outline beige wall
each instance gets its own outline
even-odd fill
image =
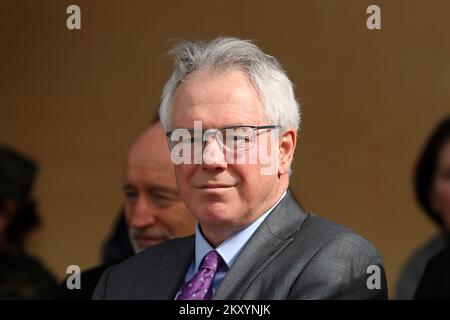
[[[89,267],[98,263],[100,246],[108,233],[121,203],[122,164],[127,145],[146,125],[157,106],[161,89],[170,72],[170,60],[164,55],[175,39],[211,38],[220,35],[231,35],[255,40],[263,49],[279,58],[297,87],[296,92],[303,105],[304,120],[294,167],[293,188],[305,208],[351,227],[372,241],[384,257],[391,291],[403,263],[412,249],[430,237],[435,229],[423,216],[414,199],[411,181],[413,167],[419,150],[434,124],[449,111],[450,55],[450,1],[377,1],[382,10],[382,31],[368,31],[365,24],[368,1],[157,1],[11,1],[2,1],[0,8],[0,143],[6,143],[35,157],[42,166],[34,194],[39,199],[45,226],[31,239],[30,250],[44,261],[58,277],[63,278],[67,264]],[[82,31],[67,31],[65,8],[74,2],[82,8]]]

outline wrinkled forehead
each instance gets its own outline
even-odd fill
[[[130,188],[147,192],[152,192],[157,191],[166,192],[174,194],[178,194],[178,189],[176,183],[174,172],[165,172],[160,169],[156,168],[133,166],[128,166],[125,172],[123,179],[123,190],[130,189]]]
[[[164,146],[158,151],[154,151],[151,155],[141,152],[131,153],[125,162],[124,171],[124,183],[135,184],[158,187],[158,186],[170,188],[176,188],[175,181],[175,174],[173,164],[170,159],[170,152],[166,146]]]
[[[204,71],[200,71],[192,75],[177,88],[174,96],[172,108],[172,128],[182,127],[189,128],[193,126],[193,120],[202,121],[203,128],[218,128],[233,125],[251,124],[256,125],[265,123],[267,118],[262,106],[261,100],[257,90],[250,81],[245,73],[239,70],[232,70],[222,73],[215,73]]]
[[[158,167],[164,170],[171,166],[170,153],[168,149],[167,141],[164,130],[158,122],[149,127],[135,139],[128,149],[126,157],[126,166],[130,165],[139,166]]]

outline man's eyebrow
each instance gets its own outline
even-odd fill
[[[126,183],[126,184],[123,185],[123,190],[129,189],[133,189],[135,188],[131,185]]]

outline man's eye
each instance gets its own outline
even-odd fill
[[[164,195],[160,194],[156,194],[155,193],[154,198],[162,200],[168,200],[168,197]]]
[[[166,194],[160,193],[155,193],[151,195],[151,197],[156,204],[163,205],[167,205],[171,203],[174,200],[173,197]]]
[[[133,199],[137,197],[137,192],[129,191],[127,192],[125,192],[125,197],[128,199]]]
[[[249,142],[249,137],[245,136],[232,136],[232,140],[238,142]]]

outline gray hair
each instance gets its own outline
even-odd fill
[[[171,130],[171,107],[173,97],[178,86],[196,71],[205,69],[214,71],[235,68],[240,69],[246,73],[259,94],[268,120],[270,124],[280,125],[283,131],[289,128],[299,131],[301,119],[300,112],[300,106],[295,97],[292,83],[287,76],[283,68],[275,58],[262,52],[257,46],[250,41],[229,37],[219,37],[210,42],[184,41],[175,46],[170,52],[174,56],[175,66],[173,73],[165,85],[163,90],[159,112],[162,126],[166,132]]]

